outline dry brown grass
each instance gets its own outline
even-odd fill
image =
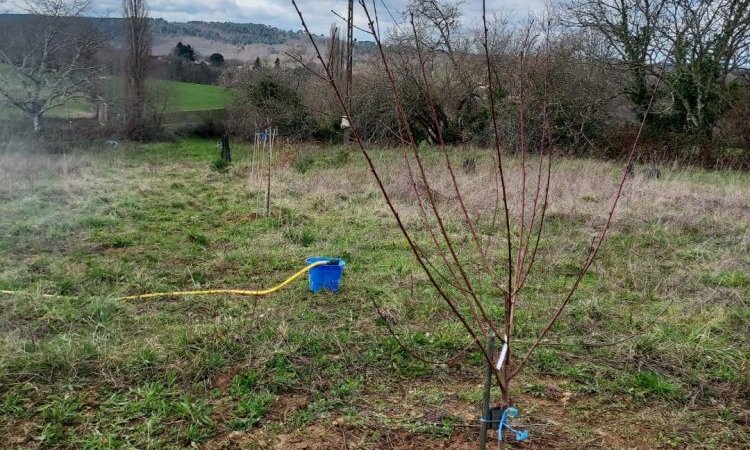
[[[663,169],[660,179],[649,179],[640,168],[636,168],[636,175],[626,182],[624,194],[613,221],[613,227],[617,228],[625,225],[640,226],[647,223],[662,223],[685,230],[696,229],[711,224],[750,222],[750,184],[744,174],[729,172],[723,175],[683,168]],[[560,159],[553,164],[548,215],[584,219],[591,234],[596,232],[605,218],[614,196],[623,168],[618,164],[588,159]],[[334,201],[338,196],[380,195],[372,179],[358,164],[320,170],[300,177],[291,166],[279,167],[276,173],[287,192],[311,195],[321,202]],[[459,188],[471,216],[476,222],[489,221],[495,212],[496,190],[496,176],[494,164],[486,153],[478,153],[476,174],[466,174],[460,169],[462,157],[459,149],[451,156]],[[417,199],[400,149],[377,154],[377,164],[390,194],[397,204],[399,211],[410,225],[418,226],[420,221]],[[427,177],[440,212],[455,223],[460,223],[463,217],[458,208],[450,176],[443,164],[435,164],[438,155],[432,153],[428,158]],[[518,221],[521,172],[518,159],[510,157],[505,160],[508,181],[507,188],[511,217]],[[527,174],[527,201],[534,196],[536,185],[536,159],[528,164],[533,170]],[[427,206],[427,191],[417,172],[417,165],[411,161],[419,197]],[[385,204],[381,204],[380,212],[386,212]],[[701,181],[702,174],[710,178]],[[750,239],[745,234],[743,243]]]
[[[0,196],[9,199],[16,199],[31,195],[35,191],[41,188],[51,180],[56,180],[55,189],[67,196],[78,196],[88,183],[86,177],[92,174],[92,164],[90,156],[64,154],[58,155],[41,152],[0,152]]]

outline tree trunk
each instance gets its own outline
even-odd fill
[[[126,118],[126,132],[131,139],[143,139],[148,131],[158,128],[158,124],[148,122],[145,113],[149,101],[147,97],[146,80],[150,61],[151,43],[149,32],[148,9],[146,0],[123,0],[123,9],[127,55],[125,67],[125,82],[127,103]]]
[[[222,137],[221,146],[221,159],[226,162],[232,162],[231,155],[228,133],[225,132]]]
[[[103,126],[107,125],[108,121],[108,105],[106,101],[99,95],[96,100],[95,107],[95,117],[98,121],[99,124]]]
[[[42,115],[43,114],[39,113],[32,116],[33,125],[34,129],[34,132],[37,133],[41,132],[42,128]]]

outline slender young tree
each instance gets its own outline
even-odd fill
[[[327,53],[327,60],[328,65],[331,69],[333,76],[342,81],[344,73],[346,52],[345,48],[345,44],[342,40],[340,30],[334,22],[330,29],[329,39]]]
[[[292,1],[324,72],[323,76],[330,85],[345,115],[352,125],[352,136],[361,151],[390,211],[415,258],[438,296],[464,328],[496,379],[502,392],[500,407],[510,406],[513,402],[511,385],[556,323],[576,292],[606,238],[627,179],[627,169],[635,154],[643,123],[626,160],[608,210],[603,211],[605,219],[568,290],[556,303],[530,343],[518,349],[515,343],[517,308],[521,307],[522,292],[537,261],[550,199],[550,188],[555,157],[547,100],[549,83],[546,57],[548,43],[540,37],[548,35],[546,28],[537,33],[530,27],[522,32],[520,50],[517,55],[512,95],[518,106],[517,180],[511,185],[506,152],[498,126],[498,107],[494,94],[497,81],[486,15],[483,7],[482,55],[486,72],[487,102],[493,137],[492,149],[495,183],[487,187],[486,198],[495,199],[489,213],[471,210],[456,175],[443,135],[443,127],[435,105],[434,88],[425,68],[424,34],[413,15],[409,24],[414,52],[420,69],[421,82],[431,113],[442,163],[440,168],[448,177],[451,195],[441,195],[439,202],[436,187],[439,182],[429,170],[414,135],[388,52],[379,34],[377,13],[370,11],[367,0],[358,0],[376,46],[391,95],[392,106],[399,121],[405,170],[421,219],[413,228],[402,217],[387,188],[381,171],[371,157],[345,99],[343,89],[320,50],[296,3]],[[528,108],[531,85],[529,72],[538,69],[544,74],[542,107],[538,115],[532,115]],[[484,341],[491,336],[497,337],[503,347],[502,356],[485,348]],[[540,121],[541,137],[532,141],[527,130],[530,121]],[[484,298],[479,289],[480,284],[492,286],[492,298]],[[420,360],[430,361],[400,342],[404,349]],[[492,234],[478,229],[479,220],[484,218]],[[646,116],[654,100],[653,93],[644,111]],[[451,221],[451,215],[458,214],[459,222]],[[387,319],[383,322],[391,329]]]
[[[146,126],[146,112],[148,104],[148,93],[146,84],[148,73],[151,49],[151,41],[149,31],[149,10],[146,0],[123,0],[123,12],[126,42],[126,72],[125,81],[126,103],[126,115],[125,132],[130,138],[137,139],[142,137]]]

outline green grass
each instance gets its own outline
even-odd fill
[[[226,107],[228,100],[228,93],[218,86],[171,81],[158,80],[151,82],[151,86],[157,93],[166,97],[167,105],[166,112],[170,113],[185,112],[196,112],[222,109]],[[79,118],[90,114],[92,110],[92,103],[85,99],[73,99],[61,107],[50,110],[46,117],[61,119]],[[12,106],[0,104],[0,120],[17,119],[23,118],[23,114]],[[122,88],[120,78],[113,78],[107,82],[107,90],[111,96],[117,98],[121,97]]]
[[[344,149],[282,148],[274,176],[273,215],[262,217],[263,193],[248,184],[248,147],[233,144],[234,163],[220,172],[212,165],[219,153],[214,142],[195,139],[163,144],[125,144],[116,150],[47,156],[13,143],[0,156],[0,289],[23,290],[30,296],[0,296],[0,438],[6,448],[172,448],[192,445],[253,447],[307,441],[315,448],[343,447],[342,435],[366,449],[400,444],[421,448],[475,446],[477,418],[481,399],[482,358],[472,350],[450,365],[434,366],[415,360],[399,347],[372,306],[373,299],[382,306],[405,341],[437,360],[462,349],[468,340],[419,270],[358,154]],[[552,345],[542,346],[516,384],[514,399],[531,431],[532,444],[542,448],[629,447],[742,448],[750,443],[746,427],[750,322],[747,245],[750,178],[745,173],[664,171],[661,181],[639,181],[615,223],[609,241],[551,336]],[[564,160],[561,165],[537,271],[523,294],[517,320],[518,353],[525,349],[576,274],[617,166],[586,160]],[[127,294],[188,289],[271,287],[300,268],[311,255],[342,256],[347,262],[341,293],[310,295],[303,280],[263,299],[200,296],[132,302],[116,300]],[[375,150],[375,161],[386,168],[386,182],[407,222],[426,249],[429,237],[415,226],[416,209],[403,188],[393,151]],[[477,278],[477,290],[490,314],[503,314],[494,286]],[[582,174],[605,178],[603,185],[583,183]],[[448,215],[447,227],[458,234],[460,218]],[[489,161],[484,153],[476,150],[479,174]],[[469,256],[470,241],[458,240],[458,252]],[[584,343],[621,341],[618,345],[591,347]],[[428,165],[440,156],[425,148]],[[479,188],[471,202],[488,197]],[[45,298],[40,293],[62,294],[69,297]]]
[[[154,86],[158,89],[164,89],[168,91],[170,100],[169,109],[173,112],[191,112],[225,108],[228,101],[228,93],[218,86],[171,81],[155,81]]]
[[[92,103],[84,99],[73,99],[63,105],[49,111],[46,117],[60,119],[64,119],[79,118],[92,112]],[[8,119],[18,120],[26,118],[20,110],[15,107],[0,103],[0,120],[10,120]]]

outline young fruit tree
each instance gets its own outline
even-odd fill
[[[392,109],[398,118],[404,176],[408,185],[410,202],[418,207],[418,219],[401,210],[388,181],[394,168],[384,169],[372,158],[348,105],[335,70],[321,52],[295,0],[293,4],[316,52],[322,77],[327,80],[344,115],[352,125],[351,132],[387,205],[414,257],[436,294],[470,337],[470,345],[479,351],[487,367],[483,432],[489,420],[489,384],[494,378],[502,391],[497,411],[508,411],[513,402],[513,381],[525,367],[553,329],[589,271],[608,233],[628,179],[627,170],[636,153],[643,123],[623,165],[623,171],[611,184],[613,190],[607,209],[599,212],[598,230],[578,263],[579,267],[563,294],[545,310],[546,317],[528,340],[516,342],[518,312],[531,307],[524,294],[542,252],[543,233],[552,197],[550,193],[556,165],[556,151],[550,123],[548,49],[549,29],[527,26],[518,35],[513,48],[513,78],[503,89],[510,91],[505,100],[516,108],[517,136],[508,142],[500,131],[498,98],[499,66],[500,37],[495,26],[491,32],[484,4],[478,43],[466,58],[483,61],[485,95],[483,99],[492,136],[490,155],[493,167],[483,173],[476,167],[469,171],[474,178],[485,177],[482,181],[472,184],[457,174],[456,152],[445,145],[443,122],[435,105],[434,70],[440,64],[426,63],[425,37],[435,33],[421,28],[435,22],[418,17],[425,12],[416,7],[406,14],[407,20],[397,31],[401,56],[407,50],[417,65],[422,95],[429,106],[439,155],[436,169],[436,155],[423,150],[415,135],[392,63],[393,54],[381,37],[375,5],[360,0],[359,5],[378,53],[380,65],[389,86]],[[396,335],[376,303],[376,308],[400,345],[414,357],[428,361],[424,354],[409,349]],[[456,21],[442,21],[439,36],[448,36]],[[498,349],[484,343],[498,340]],[[653,94],[646,107],[646,115],[653,102]],[[658,91],[660,76],[651,88]],[[412,8],[426,2],[411,2]],[[531,92],[541,101],[531,101]],[[403,43],[410,37],[408,49]]]
[[[91,98],[92,89],[102,71],[102,66],[96,60],[95,55],[107,39],[85,19],[85,15],[93,4],[93,0],[22,0],[15,5],[27,14],[21,21],[0,31],[0,102],[16,108],[33,121],[34,132],[42,131],[43,117],[48,111],[59,108],[77,98]]]

